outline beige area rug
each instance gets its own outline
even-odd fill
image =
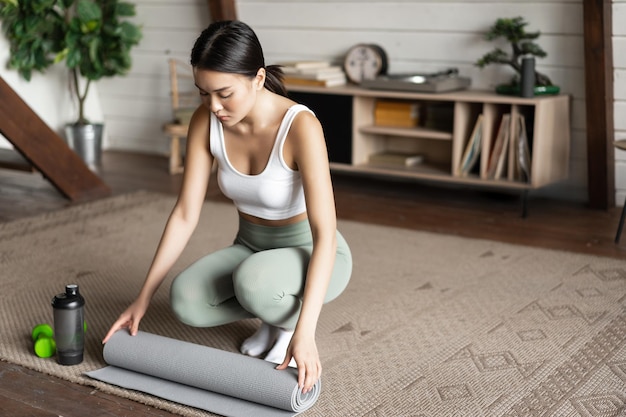
[[[354,277],[343,296],[324,307],[318,330],[318,343],[324,367],[322,396],[304,416],[412,416],[416,417],[505,416],[621,416],[626,414],[626,263],[618,260],[342,221],[339,228],[351,244],[354,258]],[[82,376],[83,372],[104,366],[100,341],[108,327],[133,298],[141,284],[174,199],[160,194],[137,193],[79,206],[38,217],[0,225],[0,270],[1,282],[0,355],[3,360],[188,416],[208,414],[155,398],[101,384]],[[88,328],[85,363],[72,367],[61,367],[52,359],[38,359],[33,353],[29,334],[33,324],[53,321],[50,300],[69,283],[78,283],[86,299]],[[190,328],[175,321],[168,307],[168,279],[157,295],[141,327],[144,331],[233,351],[258,323],[252,320],[211,329]],[[206,252],[231,243],[236,225],[236,213],[229,204],[208,202],[192,242],[177,265],[177,271]]]

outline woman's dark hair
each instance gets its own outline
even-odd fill
[[[260,68],[264,68],[266,73],[265,88],[277,94],[288,96],[282,81],[283,73],[280,66],[275,65],[265,66],[263,51],[260,43],[254,31],[246,24],[240,21],[219,21],[211,24],[202,32],[195,42],[191,54],[191,65],[199,69],[240,74],[254,78]]]

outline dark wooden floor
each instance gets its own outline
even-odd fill
[[[489,192],[466,188],[444,187],[407,182],[392,182],[366,177],[347,176],[336,174],[334,179],[338,218],[455,235],[496,240],[513,243],[626,259],[626,236],[620,246],[613,243],[620,212],[617,208],[606,211],[590,210],[583,204],[534,198],[530,195],[528,217],[522,219],[519,195]],[[94,416],[170,416],[171,414],[98,392],[90,388],[72,384],[6,363],[0,363],[0,408],[2,416]],[[110,185],[114,196],[142,189],[175,194],[180,186],[181,176],[170,176],[167,171],[167,159],[160,157],[122,153],[108,152],[104,154],[101,176]],[[0,223],[64,208],[70,205],[41,175],[0,169]],[[212,181],[208,194],[209,199],[223,199]]]

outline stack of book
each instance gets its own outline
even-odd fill
[[[376,126],[399,127],[409,128],[417,126],[419,123],[419,105],[414,102],[395,100],[377,100],[375,105],[374,114],[374,122]]]
[[[340,66],[333,65],[328,61],[294,61],[292,62],[285,62],[280,64],[284,73],[284,81],[286,84],[297,85],[322,86],[328,87],[344,85],[347,81],[345,73]]]

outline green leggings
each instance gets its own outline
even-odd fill
[[[256,317],[269,324],[287,329],[294,329],[299,315],[305,283],[307,268],[312,249],[312,237],[308,220],[287,226],[271,227],[253,224],[240,218],[238,234],[233,245],[212,253],[198,260],[177,276],[172,283],[170,296],[172,308],[179,320],[189,325],[199,327],[212,327],[247,318]],[[331,278],[324,302],[329,302],[341,294],[348,284],[352,270],[352,259],[350,249],[341,234],[337,231],[337,251]]]

